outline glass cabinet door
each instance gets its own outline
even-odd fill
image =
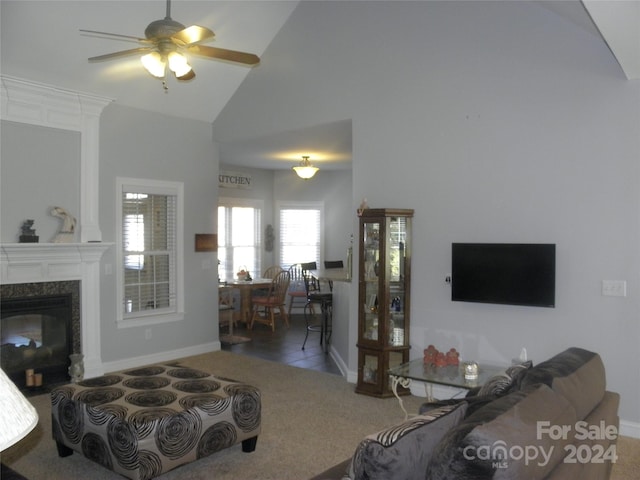
[[[379,339],[379,291],[380,247],[380,222],[371,222],[364,225],[363,231],[364,279],[364,321],[362,325],[363,330],[360,334],[360,338],[377,342]]]
[[[402,346],[406,345],[405,333],[405,309],[406,305],[405,284],[405,262],[407,227],[407,221],[406,217],[389,217],[387,245],[388,249],[387,260],[389,267],[389,311],[387,328],[388,338],[386,339],[388,346]]]

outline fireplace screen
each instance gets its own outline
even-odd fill
[[[71,349],[71,294],[60,295],[3,299],[1,309],[0,335],[1,339],[1,362],[2,368],[18,386],[24,386],[24,371],[30,368],[42,373],[47,383],[68,380],[67,371]]]

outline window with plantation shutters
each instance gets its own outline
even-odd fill
[[[279,264],[286,267],[298,263],[316,262],[316,266],[320,267],[322,247],[321,241],[322,223],[322,205],[314,202],[302,204],[298,203],[294,205],[280,204],[279,209],[279,229],[280,233],[279,246]]]
[[[119,311],[118,320],[127,325],[136,325],[177,320],[182,315],[182,259],[179,253],[182,236],[181,221],[182,183],[129,179],[118,179],[119,197],[119,246],[118,250],[119,274]]]
[[[218,254],[219,268],[218,272],[221,280],[233,279],[238,271],[243,269],[249,272],[252,277],[257,278],[262,274],[261,214],[263,207],[263,201],[252,199],[226,198],[219,198],[218,215]]]

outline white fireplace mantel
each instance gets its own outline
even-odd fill
[[[14,284],[79,280],[81,284],[80,295],[81,341],[85,367],[85,377],[90,378],[104,374],[101,356],[100,331],[100,322],[95,320],[100,318],[100,261],[103,254],[113,243],[93,242],[89,243],[70,243],[66,244],[40,243],[0,244],[0,267],[2,284]]]

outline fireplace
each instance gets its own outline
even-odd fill
[[[37,373],[41,373],[44,385],[53,385],[69,381],[68,370],[70,353],[80,353],[80,281],[62,281],[7,285],[0,286],[1,306],[0,326],[1,346],[0,355],[2,368],[18,387],[25,388],[25,370],[32,369]]]

